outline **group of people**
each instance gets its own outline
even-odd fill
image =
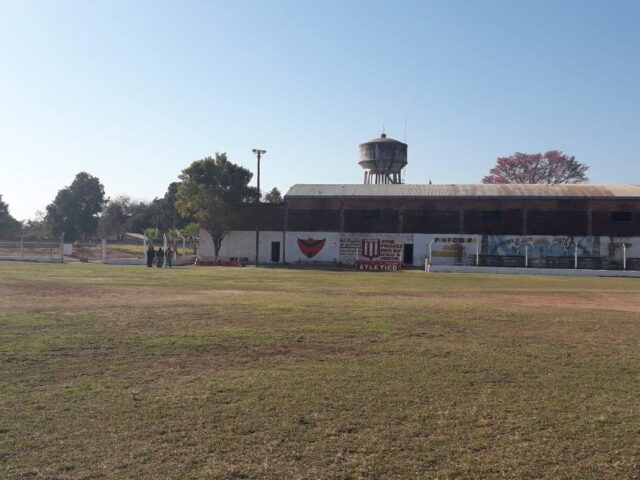
[[[156,261],[157,268],[161,268],[164,266],[171,269],[174,255],[174,252],[170,246],[169,246],[165,252],[160,246],[156,251],[152,245],[150,245],[146,253],[147,267],[151,268],[153,265],[154,258]]]

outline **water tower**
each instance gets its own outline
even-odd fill
[[[397,184],[402,183],[402,170],[407,164],[407,144],[394,139],[388,138],[384,132],[380,137],[359,145],[359,164],[365,170],[364,175],[364,184]]]

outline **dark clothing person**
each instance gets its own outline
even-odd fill
[[[165,254],[166,264],[167,268],[172,268],[172,264],[173,258],[174,253],[171,247],[168,247]]]
[[[146,255],[147,263],[147,267],[152,267],[154,258],[155,256],[155,252],[153,246],[150,246],[147,250]]]
[[[160,246],[157,252],[156,251],[157,264],[157,268],[161,268],[163,266],[165,253],[161,247]]]

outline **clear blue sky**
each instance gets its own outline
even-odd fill
[[[640,183],[640,1],[385,1],[184,1],[0,1],[0,191],[15,217],[25,219],[44,206],[83,169],[101,178],[108,195],[128,194],[144,200],[163,195],[167,185],[192,161],[217,152],[227,152],[231,160],[255,170],[251,147],[266,148],[262,172],[263,191],[278,186],[284,193],[293,183],[360,183],[363,177],[357,162],[357,144],[379,135],[384,121],[388,135],[403,140],[406,119],[409,150],[408,183],[477,183],[502,154],[560,149],[589,164],[592,183]]]

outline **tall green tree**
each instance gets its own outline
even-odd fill
[[[181,215],[176,206],[178,199],[178,191],[180,182],[174,182],[170,183],[164,196],[160,201],[161,212],[160,219],[160,225],[165,230],[176,229],[180,229],[189,223],[189,217]]]
[[[213,240],[215,257],[219,258],[219,251],[223,240],[230,227],[231,223],[237,214],[238,207],[244,204],[257,201],[259,197],[257,189],[248,185],[253,175],[249,170],[228,161],[226,153],[216,153],[215,158],[209,157],[193,162],[190,166],[183,170],[180,176],[181,183],[178,187],[176,207],[182,216],[191,216],[199,223],[200,227],[208,231]]]
[[[25,221],[22,230],[22,236],[24,239],[31,240],[41,241],[50,237],[51,233],[49,228],[45,220],[45,213],[42,211],[36,211],[34,218]]]
[[[188,240],[192,242],[194,256],[197,252],[198,238],[199,233],[199,229],[197,223],[189,223],[181,230],[181,234]]]
[[[20,232],[21,226],[21,222],[17,221],[9,212],[8,205],[2,200],[2,196],[0,193],[0,238],[10,238],[16,236]]]
[[[85,172],[79,172],[71,185],[60,190],[52,203],[47,206],[46,221],[54,235],[59,235],[63,233],[66,240],[77,240],[95,234],[98,222],[98,215],[102,210],[106,202],[104,188],[99,179]]]
[[[264,196],[264,201],[268,203],[281,203],[283,200],[281,193],[277,187],[274,187],[273,189]]]
[[[122,239],[123,235],[128,231],[128,225],[136,207],[136,203],[127,195],[120,195],[112,199],[109,199],[102,211],[99,222],[99,231],[107,237]]]

